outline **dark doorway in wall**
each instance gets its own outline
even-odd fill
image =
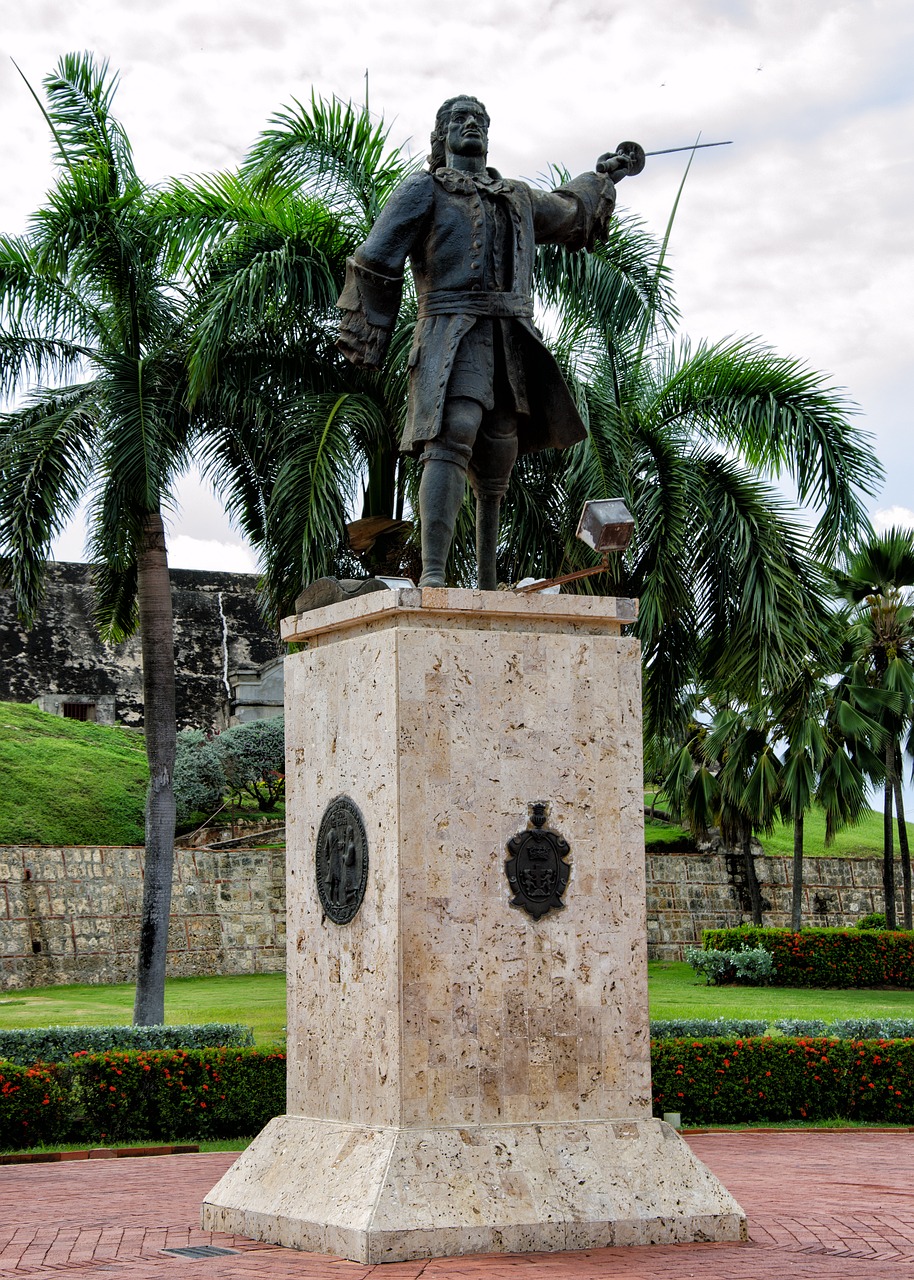
[[[96,704],[92,702],[63,702],[61,710],[63,717],[81,721],[96,722]]]

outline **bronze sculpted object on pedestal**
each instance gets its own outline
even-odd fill
[[[499,510],[517,454],[549,448],[565,448],[585,438],[586,431],[558,367],[533,323],[532,278],[536,243],[556,243],[573,250],[589,249],[604,235],[615,204],[615,180],[643,169],[644,152],[631,142],[599,158],[596,172],[586,173],[549,192],[507,179],[486,165],[489,118],[484,106],[472,96],[447,99],[438,112],[428,170],[411,176],[391,195],[368,237],[349,260],[346,281],[337,306],[344,312],[337,345],[352,362],[378,368],[384,358],[401,300],[405,262],[409,258],[418,297],[418,321],[409,360],[409,403],[401,450],[419,455],[423,465],[419,499],[423,569],[420,586],[445,586],[445,566],[468,477],[475,495],[478,581],[480,589],[495,589]]]

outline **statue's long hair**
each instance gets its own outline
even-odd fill
[[[428,158],[429,169],[432,173],[446,165],[446,137],[451,109],[459,101],[465,101],[478,107],[485,121],[487,131],[491,122],[484,104],[472,95],[461,94],[446,100],[439,109],[437,113],[435,127],[430,137],[431,145],[431,152]]]

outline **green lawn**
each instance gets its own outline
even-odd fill
[[[221,1022],[251,1025],[257,1044],[271,1043],[283,1037],[286,1020],[285,974],[170,979],[166,984],[165,1019],[168,1024]],[[58,986],[0,993],[0,1028],[90,1025],[125,1025],[131,1023],[134,994],[134,984]]]
[[[779,1018],[818,1018],[827,1021],[856,1017],[914,1017],[914,990],[809,989],[766,987],[709,986],[684,962],[651,962],[649,966],[650,1015],[655,1018],[697,1018],[732,1017],[775,1020]]]
[[[785,1017],[835,1019],[855,1017],[914,1017],[914,991],[880,990],[821,990],[708,986],[684,963],[655,962],[649,965],[650,1011],[654,1018],[710,1018],[719,1016],[774,1019]],[[286,1021],[284,973],[249,976],[171,979],[166,985],[166,1019],[168,1023],[240,1022],[253,1027],[257,1044],[267,1044],[282,1038]],[[127,1024],[132,1020],[133,984],[104,986],[64,986],[8,992],[0,996],[0,1027]]]

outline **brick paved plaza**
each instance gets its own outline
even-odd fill
[[[462,1280],[476,1276],[488,1280],[606,1280],[617,1277],[627,1280],[758,1280],[786,1276],[793,1280],[911,1277],[914,1266],[914,1133],[857,1132],[704,1134],[689,1136],[690,1145],[738,1198],[749,1216],[751,1241],[744,1245],[701,1245],[605,1250],[560,1255],[482,1256],[365,1266],[198,1230],[199,1202],[234,1158],[224,1153],[6,1166],[0,1169],[0,1276],[122,1277],[126,1280],[263,1278],[273,1280],[383,1280]],[[234,1252],[201,1257],[168,1251],[207,1246]]]

